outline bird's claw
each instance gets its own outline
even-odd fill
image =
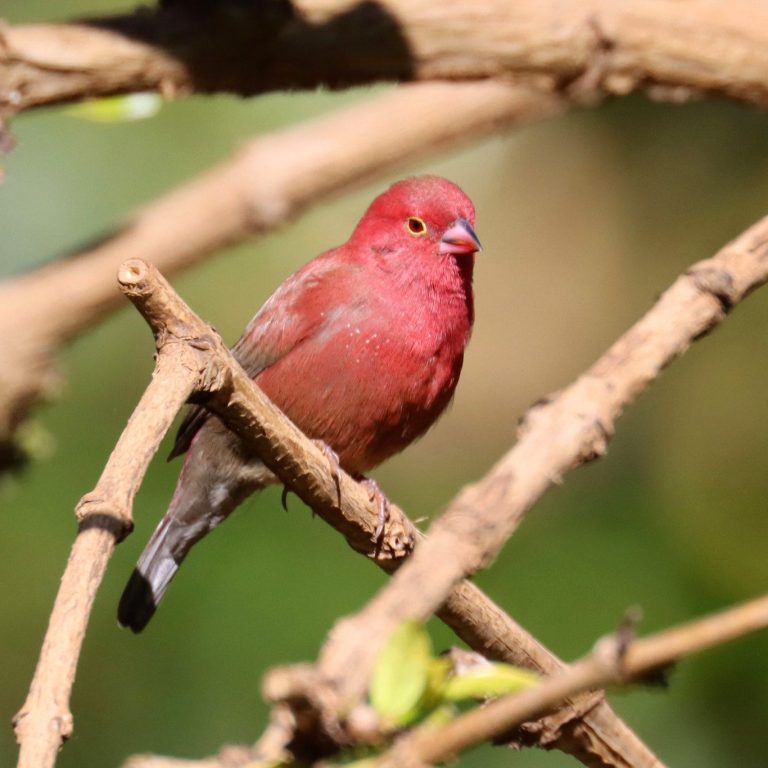
[[[378,513],[377,524],[373,537],[373,542],[381,542],[389,516],[390,502],[374,479],[361,476],[354,477],[366,488],[369,494],[369,499],[376,502]],[[321,440],[313,439],[312,441],[321,451],[328,462],[330,473],[336,488],[337,496],[337,504],[341,504],[340,470],[341,471],[339,456],[328,444]]]
[[[378,542],[382,540],[386,525],[389,519],[390,504],[389,500],[383,492],[377,482],[371,478],[361,478],[360,483],[369,491],[369,497],[371,501],[376,501],[378,510],[377,526],[374,532],[373,541]]]
[[[340,462],[338,454],[325,442],[314,438],[312,441],[322,452],[328,462],[330,474],[335,486],[337,495],[337,503],[341,505],[340,470]]]

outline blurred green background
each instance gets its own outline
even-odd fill
[[[676,107],[630,98],[526,128],[407,170],[445,174],[467,190],[478,208],[477,230],[485,246],[476,269],[477,322],[458,395],[450,412],[428,436],[375,474],[391,497],[417,518],[432,516],[466,483],[479,477],[513,441],[516,421],[532,401],[567,384],[636,319],[689,263],[710,255],[765,212],[768,195],[768,116],[720,101]],[[765,555],[768,446],[768,296],[758,291],[715,333],[674,364],[622,420],[607,458],[572,475],[538,504],[492,569],[477,578],[483,588],[561,656],[573,659],[618,623],[627,606],[642,605],[644,633],[753,596],[765,589],[768,565]],[[152,466],[136,505],[137,532],[118,549],[96,602],[74,693],[75,734],[60,758],[62,768],[120,765],[128,754],[148,751],[194,758],[215,752],[224,742],[249,742],[265,725],[259,677],[272,664],[312,659],[335,618],[361,607],[385,579],[292,497],[286,515],[275,490],[252,500],[190,558],[146,634],[137,637],[116,628],[115,607],[123,584],[170,495],[179,467],[159,460]],[[167,105],[154,120],[99,126],[50,109],[20,116],[13,125],[19,146],[4,162],[6,176],[0,188],[0,276],[33,267],[98,233],[136,207],[224,158],[245,139],[369,96],[360,90],[349,94],[291,94],[254,99],[194,98]],[[22,703],[75,528],[71,509],[92,486],[151,372],[153,347],[145,323],[127,308],[68,348],[61,362],[66,379],[59,400],[37,411],[36,438],[44,455],[22,474],[0,484],[2,616],[0,632],[0,765],[13,765],[16,752],[9,720]],[[638,689],[610,696],[615,707],[668,764],[680,767],[765,766],[765,712],[768,707],[767,640],[763,634],[693,658],[677,668],[666,691]],[[285,230],[223,254],[173,281],[183,296],[231,342],[275,285],[311,256],[345,239],[370,199],[401,173],[313,210]],[[484,748],[464,756],[461,766],[557,767],[576,764],[561,754]],[[51,3],[5,0],[1,13],[16,22],[50,19]],[[114,5],[92,1],[57,3],[55,15],[114,10]],[[433,623],[438,648],[455,642],[446,628]]]

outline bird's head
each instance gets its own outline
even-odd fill
[[[438,176],[426,175],[405,179],[396,183],[375,199],[361,219],[352,236],[352,241],[360,243],[380,253],[400,253],[430,257],[472,260],[481,247],[474,229],[475,214],[473,204],[460,188],[451,182]]]

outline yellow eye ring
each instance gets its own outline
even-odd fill
[[[423,236],[427,234],[427,227],[424,221],[418,217],[409,217],[406,222],[407,230],[413,235],[419,237]]]

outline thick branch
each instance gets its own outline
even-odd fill
[[[275,229],[311,205],[353,185],[430,153],[489,133],[500,126],[516,124],[555,113],[563,105],[558,98],[529,86],[489,82],[480,84],[427,84],[404,88],[322,118],[250,142],[230,160],[145,207],[115,234],[77,254],[0,283],[0,443],[8,441],[30,406],[49,387],[51,357],[61,345],[120,305],[120,294],[114,286],[114,273],[125,259],[141,256],[168,273],[190,266],[224,246]],[[53,303],[60,311],[49,312]]]
[[[224,91],[247,95],[288,88],[340,87],[383,80],[480,79],[523,73],[540,73],[556,84],[567,84],[589,72],[587,87],[594,95],[644,89],[676,101],[697,92],[714,92],[765,107],[768,100],[768,10],[760,0],[685,0],[562,0],[558,2],[491,0],[438,3],[433,0],[380,0],[376,2],[341,0],[287,0],[277,3],[253,3],[246,0],[227,0],[213,4],[168,2],[155,9],[67,24],[6,27],[0,36],[0,109],[10,114],[21,109],[95,95],[151,89],[168,94]]]
[[[582,376],[563,391],[533,408],[524,420],[519,441],[480,482],[463,490],[431,528],[427,539],[372,601],[355,618],[345,620],[331,633],[318,662],[321,676],[336,685],[346,706],[363,695],[374,660],[384,640],[403,619],[426,619],[445,602],[446,597],[465,576],[489,564],[538,498],[569,470],[604,453],[616,419],[671,361],[686,351],[692,342],[710,331],[725,318],[727,311],[768,279],[768,218],[764,218],[713,257],[695,265],[663,294],[655,306]]]

